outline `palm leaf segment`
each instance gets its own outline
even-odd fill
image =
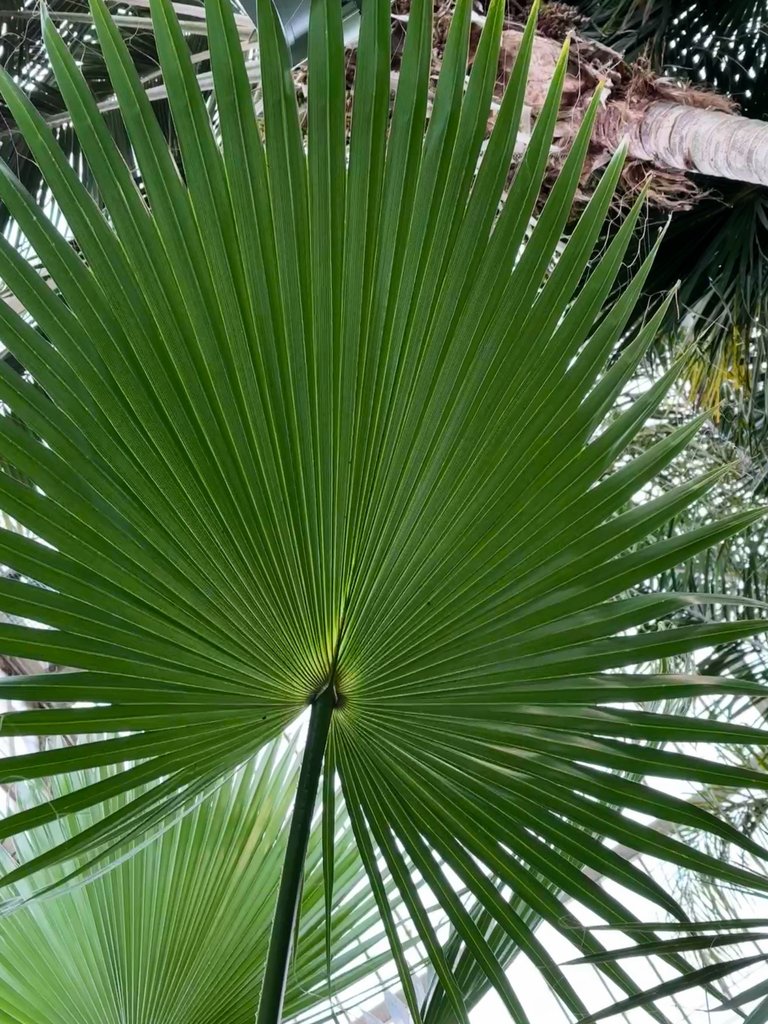
[[[297,777],[296,743],[276,742],[267,746],[208,798],[152,842],[142,841],[130,855],[88,884],[55,899],[35,902],[0,921],[0,938],[4,952],[0,973],[0,1017],[19,1024],[115,1024],[181,1020],[189,1024],[252,1024],[266,957],[274,892],[279,878],[285,842],[283,826]],[[340,812],[337,817],[336,908],[333,921],[331,974],[337,991],[368,977],[390,958],[382,949],[382,932],[373,895],[359,892],[361,866],[349,825]],[[320,835],[314,836],[306,862],[297,950],[285,1004],[287,1016],[312,1010],[312,1021],[325,1019],[328,987],[323,921],[324,891]],[[73,833],[73,824],[66,818],[17,839],[16,858],[32,856]],[[113,770],[53,779],[53,792],[59,796]],[[26,784],[22,801],[47,782]],[[52,866],[43,875],[53,882],[63,869]],[[29,891],[31,880],[19,887]]]
[[[390,124],[389,9],[384,1],[364,5],[348,160],[340,12],[334,3],[316,0],[310,34],[309,128],[305,154],[285,45],[268,1],[259,10],[265,123],[262,143],[228,2],[209,0],[207,13],[220,145],[193,75],[184,38],[167,0],[152,0],[156,38],[183,160],[181,178],[108,11],[95,0],[92,16],[142,176],[146,201],[115,150],[74,62],[49,22],[44,27],[51,60],[108,215],[96,208],[26,98],[6,77],[1,88],[76,238],[81,259],[7,171],[0,192],[59,289],[54,294],[6,244],[0,251],[2,274],[39,328],[2,309],[2,337],[39,387],[0,367],[0,396],[32,432],[0,419],[4,456],[37,486],[0,476],[0,506],[43,541],[2,532],[0,559],[37,585],[0,580],[0,609],[50,627],[1,625],[4,652],[71,666],[69,674],[3,684],[2,696],[98,704],[4,716],[4,735],[114,733],[111,738],[4,760],[2,779],[36,778],[110,763],[129,767],[2,821],[6,836],[123,796],[119,807],[5,875],[4,884],[77,857],[72,876],[212,787],[314,702],[311,771],[301,790],[306,820],[326,748],[325,807],[333,807],[335,770],[414,1018],[419,1010],[386,894],[394,881],[456,1015],[466,1020],[464,1004],[421,898],[426,885],[516,1020],[525,1016],[480,928],[444,868],[538,965],[574,1014],[584,1007],[525,919],[502,896],[512,888],[540,918],[560,926],[569,919],[555,893],[574,896],[613,925],[628,920],[627,910],[580,869],[594,869],[678,914],[665,891],[594,838],[596,833],[716,876],[765,888],[766,880],[708,858],[620,813],[627,807],[749,843],[713,817],[634,779],[644,775],[701,783],[766,786],[764,774],[720,766],[663,745],[686,741],[763,742],[764,733],[606,705],[703,692],[756,692],[753,683],[635,674],[631,665],[752,634],[760,622],[707,623],[639,635],[634,629],[684,608],[687,596],[631,595],[632,586],[746,526],[758,513],[741,513],[648,546],[642,541],[713,484],[703,476],[627,512],[626,501],[684,447],[696,426],[685,426],[612,475],[605,473],[666,392],[668,375],[603,429],[603,420],[656,330],[657,316],[605,373],[603,368],[632,313],[650,265],[644,263],[613,308],[600,314],[632,236],[641,200],[588,278],[584,271],[610,205],[623,154],[615,157],[563,250],[558,247],[579,184],[595,103],[531,231],[557,113],[565,59],[511,187],[507,176],[517,138],[533,22],[486,146],[485,139],[504,4],[493,5],[465,90],[470,4],[458,3],[426,132],[432,4],[415,4]],[[325,829],[326,884],[332,889],[333,830]],[[634,990],[617,965],[605,966],[628,993]]]

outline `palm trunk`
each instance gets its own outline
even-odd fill
[[[573,36],[557,135],[562,151],[576,132],[587,103],[600,83],[603,87],[603,106],[596,128],[590,169],[602,166],[626,137],[629,144],[628,158],[633,167],[632,181],[643,176],[636,171],[656,172],[663,181],[664,198],[674,198],[676,184],[680,195],[688,200],[696,189],[688,177],[691,173],[768,186],[768,123],[739,116],[728,98],[651,76],[645,68],[624,62],[620,54],[594,42]],[[534,120],[543,105],[561,50],[561,42],[541,35],[535,40],[525,106]],[[500,85],[504,85],[519,48],[523,33],[514,27],[503,32]]]
[[[768,123],[717,110],[710,110],[667,101],[656,101],[647,106],[628,132],[630,158],[646,161],[658,167],[686,172],[694,172],[716,177],[768,186]]]

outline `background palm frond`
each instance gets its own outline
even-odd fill
[[[656,67],[667,69],[673,75],[698,80],[718,92],[732,96],[747,116],[762,117],[768,110],[768,91],[764,68],[768,47],[764,32],[766,9],[765,0],[735,0],[730,4],[717,0],[577,0],[574,5],[586,20],[582,27],[607,39],[631,60],[645,55]]]
[[[269,931],[285,845],[284,821],[289,811],[298,769],[295,740],[272,743],[152,840],[144,840],[88,883],[33,903],[0,922],[0,940],[5,951],[0,966],[0,1016],[24,1024],[120,1024],[126,1021],[184,1020],[188,1024],[250,1024],[263,975]],[[362,869],[349,827],[340,808],[336,829],[336,878],[330,977],[326,969],[323,880],[319,836],[316,832],[307,858],[299,932],[286,1002],[287,1016],[305,1015],[318,1022],[329,1017],[329,985],[338,994],[371,981],[390,963],[373,897],[361,890]],[[5,870],[73,833],[64,820],[26,834],[4,852]],[[60,798],[72,782],[85,786],[93,777],[76,780],[50,780],[16,791],[16,808],[24,808],[36,788]],[[52,867],[47,882],[59,877],[62,870]]]
[[[43,43],[39,0],[22,0],[20,10],[0,12],[3,33],[0,45],[0,66],[20,84],[42,115],[54,129],[57,140],[88,187],[95,191],[93,179],[69,120],[63,98],[57,86]],[[71,48],[97,100],[106,100],[113,92],[99,48],[87,0],[51,0],[47,8]],[[39,196],[43,202],[50,201],[45,193],[42,174],[6,105],[0,103],[0,157],[20,178],[31,193]],[[149,86],[159,75],[156,44],[144,6],[121,5],[118,9],[125,20],[121,28],[131,60]],[[104,114],[106,123],[123,157],[132,165],[133,157],[118,111],[111,109]],[[166,101],[161,99],[155,103],[155,112],[172,145],[173,129]],[[192,52],[202,52],[207,44],[204,34],[187,33],[187,39]],[[8,232],[10,217],[6,207],[0,203],[0,228]]]

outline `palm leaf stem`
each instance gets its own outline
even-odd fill
[[[303,757],[273,920],[264,980],[260,997],[257,1024],[279,1024],[282,1014],[292,942],[301,896],[301,883],[308,845],[311,825],[335,699],[335,666],[331,667],[326,686],[313,702],[306,744]]]

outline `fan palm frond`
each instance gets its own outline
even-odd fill
[[[336,806],[342,799],[412,1016],[422,1016],[391,900],[401,901],[457,1021],[467,1021],[467,1007],[430,908],[436,905],[516,1021],[526,1021],[522,1000],[505,977],[500,929],[530,958],[574,1016],[587,1008],[535,932],[538,919],[567,931],[571,897],[617,927],[635,920],[623,901],[591,879],[594,869],[678,918],[682,910],[655,879],[612,853],[603,836],[736,883],[768,889],[764,876],[718,862],[622,811],[687,822],[763,856],[757,844],[642,778],[684,778],[691,784],[768,788],[767,774],[697,757],[695,744],[764,742],[765,731],[644,710],[655,696],[763,692],[755,683],[633,671],[633,665],[760,633],[764,622],[750,617],[643,633],[640,628],[700,602],[696,595],[634,592],[634,587],[745,528],[764,514],[750,507],[658,541],[661,526],[708,493],[719,474],[702,474],[629,509],[626,503],[687,446],[699,423],[684,425],[636,459],[609,472],[673,383],[676,366],[614,418],[613,406],[662,322],[662,308],[605,369],[631,319],[652,263],[643,262],[617,302],[605,309],[642,212],[642,196],[590,273],[589,262],[609,213],[624,154],[616,154],[564,245],[600,100],[597,95],[532,227],[558,116],[567,54],[510,183],[535,24],[531,19],[490,136],[486,137],[504,10],[493,4],[465,87],[472,6],[461,0],[451,23],[434,101],[428,108],[432,4],[421,0],[412,8],[393,111],[390,116],[390,11],[385,0],[364,4],[348,149],[342,10],[329,0],[316,0],[310,29],[308,138],[302,138],[287,45],[269,0],[259,10],[264,125],[257,117],[229,0],[210,0],[206,6],[217,130],[169,0],[151,0],[155,38],[179,144],[180,168],[157,122],[126,44],[101,0],[93,0],[92,17],[142,180],[141,192],[111,138],[81,70],[50,18],[42,29],[51,63],[106,213],[92,199],[24,91],[3,75],[0,89],[76,240],[76,252],[7,168],[0,176],[0,193],[57,287],[51,290],[10,245],[0,245],[0,272],[41,330],[0,308],[2,338],[38,386],[0,366],[0,396],[30,429],[0,416],[0,448],[33,487],[0,472],[0,505],[34,536],[0,531],[0,561],[43,586],[0,579],[0,608],[31,624],[0,624],[0,651],[70,666],[73,672],[0,684],[0,697],[78,702],[77,706],[4,715],[1,735],[78,734],[84,743],[0,761],[0,778],[35,779],[126,763],[105,778],[15,813],[0,823],[4,838],[71,816],[77,827],[7,872],[2,886],[44,891],[55,866],[69,883],[207,793],[308,710],[310,719],[259,1003],[259,1024],[279,1020],[317,789],[323,773],[323,854],[327,908],[336,897]],[[621,966],[604,969],[629,996],[638,988]],[[111,800],[119,803],[92,823],[80,817]],[[579,952],[598,953],[596,940],[580,933]],[[528,906],[524,916],[502,894],[510,890]]]
[[[149,842],[137,843],[135,851],[87,884],[44,901],[37,901],[0,923],[0,936],[5,951],[0,968],[0,1016],[21,1024],[123,1024],[127,1021],[184,1020],[190,1024],[251,1023],[263,974],[272,913],[285,848],[284,824],[299,771],[295,745],[278,740],[236,771],[224,784]],[[324,937],[324,892],[320,836],[311,843],[306,865],[297,945],[286,1002],[287,1016],[312,1012],[313,1021],[329,1016],[327,997],[331,980],[337,992],[372,976],[391,959],[381,948],[382,933],[373,897],[359,890],[362,870],[348,824],[339,817],[336,826],[336,900],[332,924],[332,956],[327,973]],[[6,869],[73,835],[72,824],[60,820],[19,838]],[[112,770],[103,770],[95,776],[61,778],[25,789],[46,790],[48,798],[62,798],[75,787],[109,779]],[[61,870],[53,866],[47,879],[54,883]],[[101,814],[83,818],[93,825]]]

